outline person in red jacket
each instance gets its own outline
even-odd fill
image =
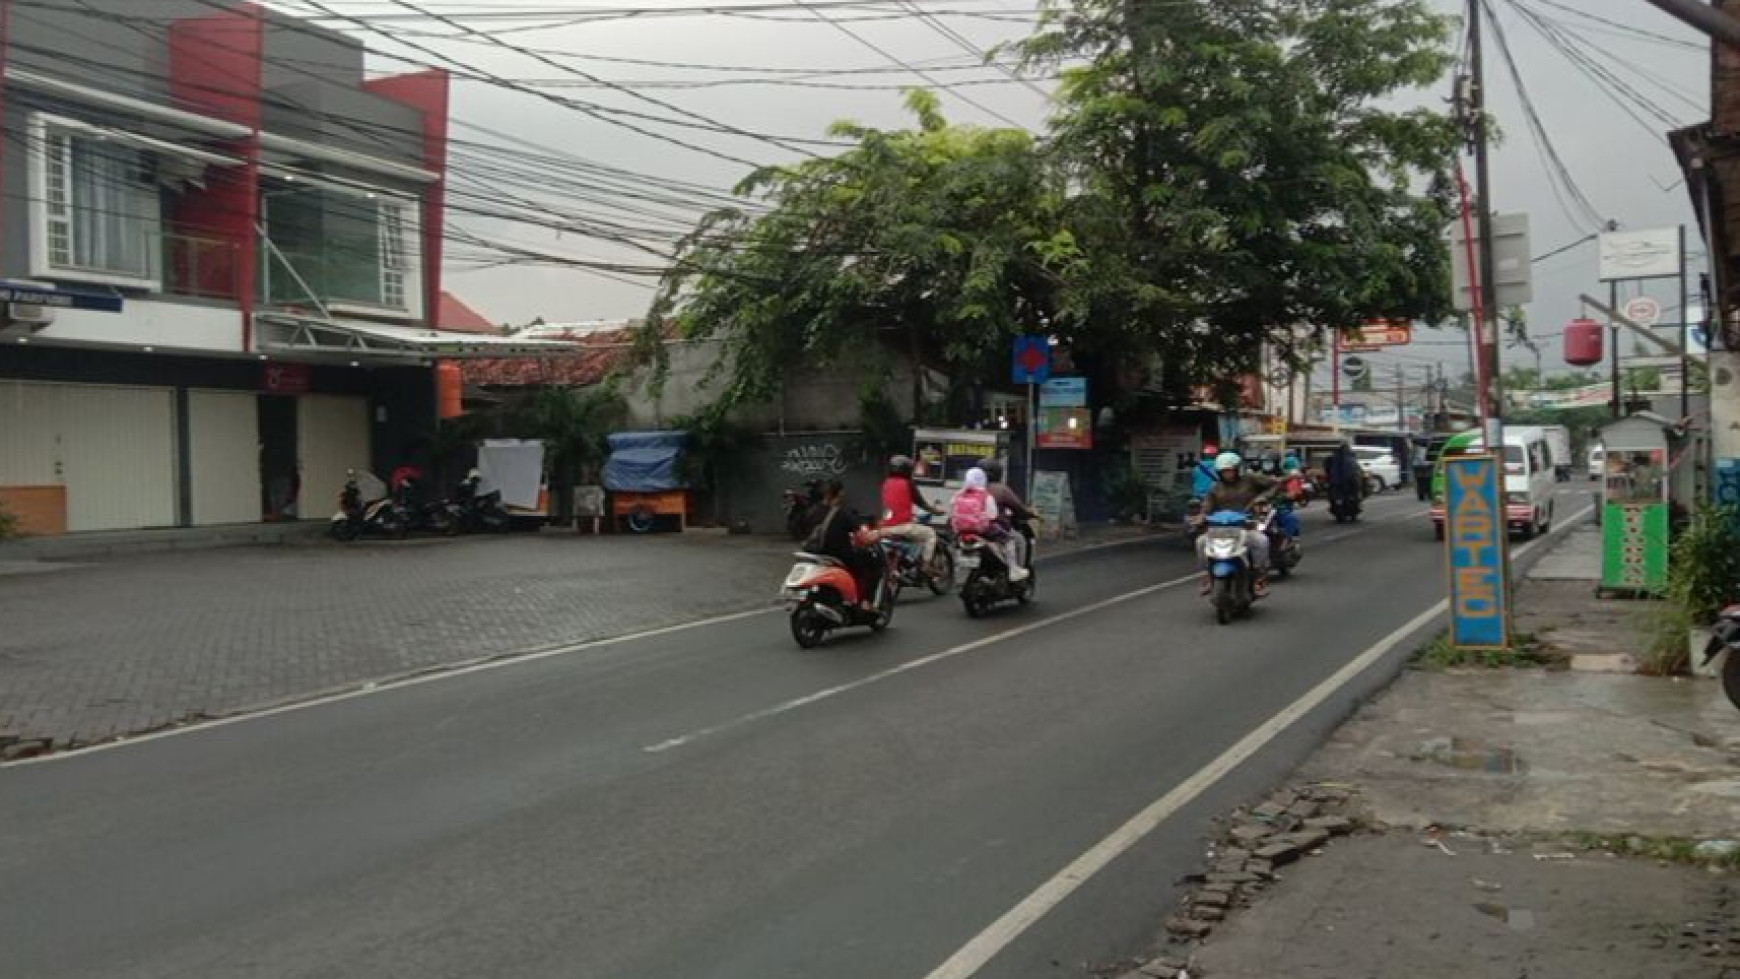
[[[945,512],[926,501],[913,479],[914,464],[912,459],[904,455],[896,455],[889,462],[889,474],[881,486],[882,512],[880,537],[906,540],[921,548],[921,565],[927,574],[934,573],[932,562],[937,544],[937,535],[933,529],[917,521],[915,511],[922,510],[939,517]]]

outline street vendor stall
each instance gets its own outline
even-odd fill
[[[612,521],[620,529],[636,533],[648,533],[664,525],[680,531],[686,529],[688,510],[687,486],[680,477],[678,463],[687,439],[687,433],[675,431],[617,433],[608,436],[610,453],[603,470],[604,487],[610,492]]]
[[[1643,411],[1601,427],[1601,440],[1605,450],[1602,477],[1601,525],[1603,534],[1602,589],[1603,594],[1661,595],[1667,584],[1670,543],[1671,464],[1678,439],[1674,424],[1666,418]]]

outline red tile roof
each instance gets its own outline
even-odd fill
[[[507,387],[545,385],[586,386],[599,383],[626,360],[631,351],[634,327],[620,330],[589,332],[582,337],[541,336],[542,339],[571,339],[582,351],[578,356],[475,359],[460,362],[466,383],[489,387]]]
[[[502,329],[497,325],[492,323],[471,307],[450,293],[443,291],[440,297],[440,303],[436,319],[436,327],[442,330],[466,333],[491,334],[502,334]]]

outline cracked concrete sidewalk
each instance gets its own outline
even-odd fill
[[[1246,899],[1201,939],[1172,938],[1166,955],[1189,958],[1189,976],[1216,979],[1335,979],[1406,976],[1427,979],[1582,979],[1592,975],[1740,979],[1740,859],[1729,857],[1726,869],[1652,859],[1666,841],[1740,840],[1740,716],[1711,679],[1649,677],[1562,669],[1408,671],[1390,689],[1360,709],[1296,773],[1297,782],[1349,790],[1368,829],[1303,856]],[[1589,535],[1575,534],[1519,590],[1519,623],[1569,653],[1625,653],[1637,639],[1639,618],[1631,608],[1595,605]]]

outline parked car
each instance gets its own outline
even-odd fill
[[[1369,446],[1355,446],[1353,450],[1358,461],[1367,476],[1368,491],[1374,493],[1397,487],[1402,482],[1402,473],[1400,464],[1393,453],[1387,448]]]
[[[1588,479],[1593,480],[1599,480],[1603,475],[1605,453],[1603,445],[1597,444],[1589,448],[1587,461]]]

